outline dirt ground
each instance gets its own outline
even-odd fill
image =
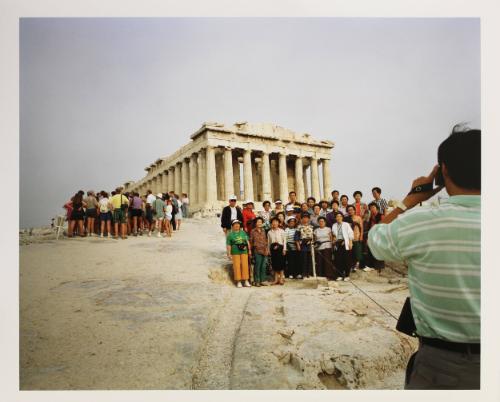
[[[224,236],[215,218],[185,220],[173,238],[133,237],[123,240],[94,238],[30,241],[24,238],[20,247],[20,382],[22,390],[117,389],[402,389],[406,362],[416,346],[414,340],[395,331],[396,320],[362,293],[360,288],[397,317],[408,292],[406,280],[400,273],[402,267],[386,268],[380,277],[376,272],[353,273],[353,282],[315,282],[288,280],[284,286],[235,289],[229,277],[230,263],[225,254]]]

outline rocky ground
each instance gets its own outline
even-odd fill
[[[284,286],[236,289],[229,278],[230,264],[225,255],[224,238],[215,218],[185,220],[174,238],[130,237],[126,240],[83,238],[53,240],[48,234],[34,238],[28,234],[22,236],[20,250],[20,382],[22,390],[45,389],[402,389],[405,364],[416,346],[414,340],[395,331],[395,320],[408,293],[404,267],[387,268],[380,277],[376,272],[353,273],[353,282],[301,281],[288,280]],[[382,305],[388,312],[369,299],[362,291]]]

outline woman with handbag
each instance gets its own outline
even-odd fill
[[[272,285],[284,285],[285,279],[284,275],[286,248],[286,238],[285,231],[279,227],[280,223],[279,218],[275,217],[271,219],[271,228],[267,234],[270,254],[271,258],[271,266],[275,275],[275,279]]]
[[[343,222],[343,214],[339,212],[335,215],[336,221],[331,230],[332,232],[334,243],[334,260],[337,273],[341,275],[337,277],[336,281],[349,281],[350,270],[349,261],[349,254],[352,249],[352,245],[354,237],[353,231],[351,227],[347,222]]]
[[[318,226],[314,231],[315,253],[316,270],[317,276],[326,277],[329,279],[333,279],[335,275],[334,274],[332,256],[332,244],[333,238],[331,229],[326,226],[326,218],[323,216],[319,216],[317,220],[318,222]]]
[[[233,273],[234,279],[238,288],[251,286],[249,282],[249,268],[248,264],[251,253],[249,239],[247,233],[241,229],[241,222],[236,219],[231,222],[231,229],[226,238],[227,255],[230,260],[231,258],[233,265]]]

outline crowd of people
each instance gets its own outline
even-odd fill
[[[253,201],[245,201],[241,209],[237,204],[237,196],[231,196],[221,215],[221,226],[226,236],[227,257],[232,260],[234,281],[237,287],[243,287],[273,285],[284,285],[286,276],[290,279],[301,279],[313,276],[320,276],[339,281],[349,281],[351,272],[360,269],[367,271],[378,270],[379,274],[384,267],[384,261],[378,260],[372,254],[367,244],[368,233],[373,226],[379,223],[388,211],[388,203],[381,195],[382,191],[378,186],[372,189],[373,200],[368,204],[362,201],[363,193],[355,190],[351,204],[348,196],[336,190],[332,191],[330,200],[318,200],[311,196],[304,202],[299,202],[295,191],[290,191],[287,203],[283,204],[282,200],[275,200],[273,209],[270,201],[264,201],[262,205],[263,209],[256,213]],[[267,280],[270,273],[273,277],[272,283]]]
[[[157,237],[171,237],[173,232],[180,229],[182,219],[188,216],[189,202],[188,194],[184,193],[180,196],[173,191],[154,195],[150,189],[145,196],[135,192],[123,192],[123,187],[119,187],[109,193],[103,190],[97,194],[93,191],[87,191],[86,196],[83,190],[78,191],[63,207],[66,211],[68,224],[68,237],[81,236],[92,236],[109,237],[126,239],[128,235],[139,236],[146,234],[150,236],[155,232]]]

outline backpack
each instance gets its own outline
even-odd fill
[[[172,215],[174,215],[174,216],[179,213],[178,203],[176,199],[173,199],[172,202]]]

